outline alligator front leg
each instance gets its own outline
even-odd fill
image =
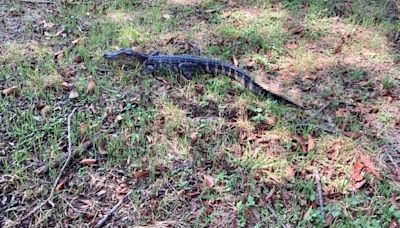
[[[156,71],[156,67],[154,65],[150,64],[144,64],[144,65],[141,71],[140,70],[140,75],[146,75],[154,73]]]
[[[194,73],[200,73],[204,71],[202,67],[202,65],[198,64],[191,63],[185,62],[184,63],[180,63],[178,67],[183,77],[187,80],[191,80]]]

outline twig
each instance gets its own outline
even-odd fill
[[[296,126],[301,126],[299,127],[304,126],[302,127],[307,126],[312,126],[319,129],[332,134],[342,134],[339,130],[335,129],[330,129],[323,127],[319,125],[307,124],[300,124]]]
[[[314,167],[314,171],[315,181],[317,188],[318,195],[319,197],[320,211],[323,218],[324,221],[325,219],[324,206],[322,190],[321,185],[320,176],[318,171],[316,167]]]
[[[392,156],[391,156],[389,152],[385,151],[387,152],[385,153],[388,157],[389,159],[396,168],[399,168],[397,164],[394,160]]]
[[[58,175],[53,184],[50,194],[47,199],[38,205],[25,216],[20,219],[19,222],[20,223],[29,217],[46,204],[46,203],[50,203],[53,208],[54,204],[52,201],[55,191],[56,188],[64,170],[70,161],[72,156],[72,151],[71,132],[71,119],[76,109],[75,107],[69,115],[68,114],[67,123],[67,129],[68,135],[67,133],[68,143],[68,156],[65,162]]]
[[[271,206],[268,205],[270,204],[266,204],[267,209],[268,209],[275,219],[276,219],[277,223],[279,223],[280,226],[284,228],[288,228],[289,227],[285,225],[278,217],[276,213]]]
[[[54,182],[52,190],[50,196],[48,197],[48,201],[53,207],[54,205],[53,201],[52,203],[52,198],[54,194],[55,190],[62,175],[66,167],[69,163],[72,157],[73,152],[72,151],[71,129],[71,120],[72,116],[76,110],[76,108],[75,107],[69,115],[68,114],[67,125],[68,123],[67,128],[68,135],[67,133],[68,145],[68,156],[64,164],[59,173],[59,174]]]
[[[53,1],[39,0],[19,0],[19,2],[29,3],[40,4],[40,3],[45,4],[55,4],[56,2],[57,1]]]
[[[385,153],[386,154],[393,165],[394,167],[395,165],[396,171],[399,175],[400,173],[398,173],[400,169],[399,167],[393,158],[387,150]]]
[[[119,200],[119,201],[105,216],[100,220],[98,222],[95,226],[96,227],[101,227],[106,224],[105,223],[113,214],[113,213],[121,207],[125,199],[132,193],[133,189],[131,189],[123,198]]]
[[[304,120],[298,125],[300,125],[304,124],[308,122],[312,119],[314,118],[324,110],[331,104],[331,101],[328,102],[328,103],[323,106],[314,113]]]
[[[71,209],[77,213],[84,214],[82,213],[86,213],[86,211],[82,211],[78,209],[75,208],[71,203],[72,202],[70,202],[60,194],[59,196]]]
[[[195,54],[200,56],[201,54],[200,48],[199,48],[194,44],[186,40],[186,44],[192,49]]]

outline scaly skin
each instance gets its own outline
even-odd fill
[[[143,71],[146,73],[163,70],[169,70],[176,73],[181,73],[186,79],[190,79],[194,73],[206,73],[214,75],[223,74],[239,82],[243,86],[253,92],[260,95],[273,98],[278,101],[294,105],[301,108],[302,106],[278,95],[272,93],[263,88],[258,84],[243,70],[231,64],[220,61],[202,57],[190,55],[163,55],[158,53],[154,53],[150,55],[146,55],[128,48],[124,48],[114,52],[106,52],[103,57],[109,61],[113,61],[124,64],[130,64],[135,63],[144,65]]]

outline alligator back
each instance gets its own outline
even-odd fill
[[[188,63],[197,66],[196,72],[203,72],[215,75],[221,74],[229,77],[232,79],[237,81],[244,87],[255,93],[273,98],[277,100],[292,104],[298,106],[298,105],[278,95],[272,93],[262,88],[259,84],[255,82],[247,72],[240,68],[232,64],[212,59],[197,56],[189,55],[154,55],[149,58],[149,63],[154,65],[152,66],[159,69],[164,68],[172,70],[176,72],[180,72],[179,66],[183,63]]]
[[[189,55],[157,55],[149,57],[149,64],[153,65],[153,67],[159,69],[164,68],[171,69],[178,72],[180,64],[185,63],[192,64],[197,67],[197,72],[202,72],[210,74],[215,75],[221,74],[229,77],[241,83],[245,87],[255,92],[259,92],[257,86],[254,86],[255,84],[254,80],[252,80],[248,73],[241,69],[229,63],[224,62],[217,60],[196,56]],[[251,88],[254,87],[254,89]]]

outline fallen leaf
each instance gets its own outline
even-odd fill
[[[115,190],[115,191],[117,194],[118,195],[125,195],[127,193],[128,189],[127,188],[118,186]]]
[[[77,71],[73,68],[69,68],[64,71],[63,72],[63,76],[67,78],[69,78],[75,76],[76,72]]]
[[[96,84],[94,79],[93,76],[89,76],[89,78],[87,88],[87,92],[88,94],[92,94],[94,91]]]
[[[287,166],[285,174],[285,178],[288,180],[294,179],[293,178],[295,175],[295,170],[293,166],[292,165],[288,165],[290,166]]]
[[[58,59],[62,57],[64,52],[64,50],[60,50],[60,51],[54,53],[53,55],[54,57],[52,58],[57,59]]]
[[[192,141],[195,141],[197,138],[197,134],[198,133],[194,132],[190,134],[190,137]]]
[[[73,99],[79,97],[79,93],[77,91],[73,90],[69,92],[69,99]]]
[[[146,138],[148,143],[151,144],[154,142],[154,138],[153,137],[149,135],[145,135]]]
[[[307,220],[313,210],[312,211],[312,207],[311,205],[305,213],[304,213],[303,217],[303,221]]]
[[[352,175],[352,180],[355,182],[361,181],[363,179],[362,170],[364,167],[363,163],[362,163],[359,161],[357,161],[354,165]]]
[[[376,171],[376,168],[369,158],[360,153],[359,157],[359,161],[363,163],[363,164],[366,169],[366,171],[374,175],[375,177],[380,178],[380,176],[379,172]]]
[[[97,113],[95,108],[93,104],[90,104],[89,108],[92,112],[92,113],[96,114]]]
[[[399,196],[397,196],[393,195],[390,199],[391,200],[389,200],[392,205],[393,206],[397,208],[399,210],[400,210],[400,206],[397,202],[400,198]]]
[[[285,48],[291,49],[295,49],[299,46],[297,44],[293,43],[289,43],[285,45],[287,47]]]
[[[164,14],[162,17],[163,19],[168,20],[171,18],[171,15],[167,14]]]
[[[400,226],[396,223],[397,222],[393,220],[391,224],[390,224],[388,228],[397,228]]]
[[[360,131],[354,132],[344,131],[343,134],[344,135],[351,138],[356,139],[360,138],[363,134],[364,133]]]
[[[212,13],[218,10],[214,9],[209,9],[204,11],[206,13]]]
[[[96,196],[100,197],[101,196],[105,194],[106,194],[107,191],[103,189],[104,190],[100,190],[100,191],[96,193]]]
[[[136,171],[132,172],[133,176],[138,179],[143,179],[149,177],[149,171],[147,170],[143,170],[141,171]]]
[[[233,63],[235,66],[239,66],[239,64],[237,59],[235,55],[233,55],[232,58]]]
[[[314,149],[315,147],[315,138],[311,135],[309,135],[308,139],[307,148],[307,152],[308,152]]]
[[[276,117],[272,116],[266,118],[266,123],[271,126],[275,126],[277,121]]]
[[[80,164],[87,165],[92,165],[96,163],[98,161],[95,159],[82,159],[80,162]]]
[[[273,186],[270,190],[265,198],[265,201],[269,201],[273,196],[275,192],[275,186]]]
[[[204,174],[203,177],[204,179],[204,183],[207,188],[212,188],[214,185],[214,181],[213,177],[212,177],[208,175]]]
[[[63,27],[59,30],[58,30],[54,36],[55,37],[60,36],[65,30],[65,28]]]
[[[261,220],[261,216],[259,211],[254,207],[249,207],[243,212],[245,212],[245,216],[247,221],[252,224],[258,224]]]
[[[100,143],[98,146],[98,150],[100,154],[104,155],[108,154],[107,148],[107,144],[104,142]]]
[[[204,86],[203,86],[200,84],[196,85],[195,86],[195,90],[198,94],[203,95],[204,95],[205,91]]]
[[[343,43],[338,44],[335,48],[334,47],[333,54],[337,54],[341,52],[342,52]]]
[[[292,29],[291,33],[294,35],[302,33],[304,29],[303,28],[302,26],[296,26],[296,27]]]
[[[92,205],[92,201],[85,199],[79,199],[79,203],[80,202],[84,204],[86,205],[84,207],[86,208],[91,206]]]
[[[8,12],[10,16],[15,17],[19,15],[20,15],[20,11],[22,10],[17,10],[17,9],[13,7],[9,9]]]
[[[192,192],[188,192],[186,195],[190,197],[194,197],[200,195],[200,192],[198,191],[194,191]]]
[[[46,105],[42,103],[38,103],[35,108],[40,112],[40,110]]]
[[[303,152],[307,152],[307,149],[305,140],[302,136],[298,135],[295,135],[291,137],[293,138],[293,139],[299,143],[301,147]]]
[[[252,59],[245,59],[244,62],[245,62],[245,66],[249,69],[251,69],[255,68],[256,64],[254,60]]]
[[[291,199],[291,195],[289,191],[284,188],[282,188],[281,191],[281,196],[285,203],[289,201]]]
[[[119,122],[123,119],[122,115],[117,115],[115,119],[115,122]]]
[[[346,109],[342,108],[340,108],[335,112],[337,118],[338,117],[344,117],[346,114]]]
[[[82,137],[86,136],[88,128],[88,124],[83,122],[79,124],[79,134],[80,138],[84,138]]]
[[[205,210],[203,212],[206,216],[208,216],[212,214],[213,210],[213,208],[209,206],[205,207]]]
[[[46,106],[42,106],[44,107],[40,109],[40,114],[41,114],[43,118],[47,118],[49,114],[51,109],[50,108],[49,106],[45,105]]]
[[[82,56],[78,56],[74,58],[74,62],[79,64],[79,63],[83,62],[83,60]]]
[[[70,43],[72,43],[74,45],[78,44],[80,42],[81,38],[78,38],[74,40]]]
[[[64,188],[66,181],[60,181],[56,187],[55,190],[58,191],[62,190]]]
[[[366,179],[361,180],[363,181],[356,182],[353,186],[353,190],[356,190],[360,188],[366,183]]]
[[[314,81],[319,77],[315,74],[305,74],[302,78],[303,81],[308,81],[306,80],[313,81]]]
[[[18,95],[20,92],[20,90],[18,86],[12,86],[12,87],[4,89],[3,91],[2,89],[2,94],[6,95],[7,96],[14,95]]]
[[[183,189],[182,189],[178,191],[177,194],[178,196],[183,197],[185,195],[186,191]]]
[[[333,223],[334,219],[335,219],[331,213],[328,213],[326,216],[324,226],[322,227],[333,227],[331,226]]]
[[[53,27],[54,27],[55,24],[51,22],[43,21],[43,27],[47,29],[49,29]]]
[[[277,70],[278,72],[280,68],[278,64],[271,64],[270,66],[270,70],[276,72]]]
[[[72,84],[64,81],[61,83],[61,87],[65,90],[69,91],[75,86]]]

